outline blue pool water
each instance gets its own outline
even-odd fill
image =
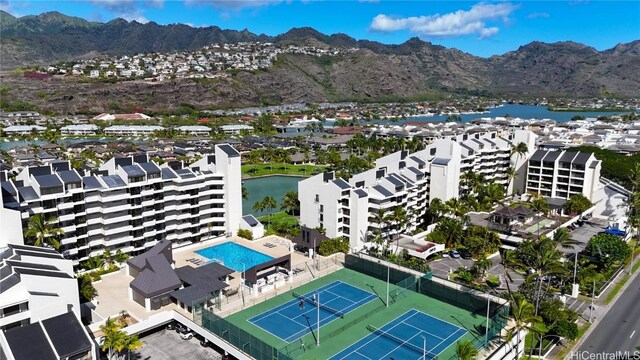
[[[264,263],[273,259],[273,258],[254,250],[237,244],[232,242],[228,242],[222,244],[213,246],[196,251],[197,254],[208,259],[220,261],[223,265],[236,271],[241,272],[251,268],[256,265]]]

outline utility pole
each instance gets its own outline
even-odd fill
[[[316,297],[317,315],[317,332],[316,345],[319,346],[320,344],[320,297],[319,293],[316,293]]]
[[[592,318],[594,306],[595,290],[596,283],[594,278],[593,283],[592,296],[591,303],[589,320],[590,324],[592,322]]]
[[[389,293],[390,273],[390,266],[388,260],[387,262],[387,278],[386,297],[386,307],[390,306],[389,305]]]

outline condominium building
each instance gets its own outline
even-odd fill
[[[335,178],[333,173],[320,174],[299,182],[298,188],[301,207],[300,224],[310,228],[324,227],[327,237],[348,237],[353,250],[361,249],[367,241],[367,236],[377,229],[384,235],[393,235],[399,232],[415,230],[420,224],[430,202],[437,197],[443,201],[460,196],[466,189],[460,189],[460,176],[466,172],[481,173],[487,181],[503,184],[509,193],[522,192],[526,175],[526,155],[512,154],[512,147],[523,142],[531,155],[535,150],[535,134],[521,129],[502,137],[496,132],[462,134],[453,139],[438,139],[419,151],[411,154],[401,151],[388,155],[377,160],[374,168],[352,176],[348,181]],[[395,224],[387,219],[378,224],[379,214],[388,215],[397,207],[404,208],[409,219],[405,223]],[[509,168],[515,169],[517,175],[514,180],[509,178]]]
[[[80,318],[79,296],[77,280],[74,276],[72,262],[63,258],[61,254],[52,249],[20,245],[10,245],[0,250],[0,330],[29,325],[35,322],[70,312],[74,313],[76,317]]]
[[[25,168],[13,181],[0,181],[2,189],[0,195],[2,202],[0,225],[9,231],[0,232],[0,243],[21,243],[31,214],[43,214],[45,218],[54,218],[54,226],[62,229],[64,233],[60,238],[61,250],[66,257],[74,260],[74,265],[108,249],[137,255],[165,238],[175,245],[186,244],[226,234],[236,234],[242,215],[240,154],[228,144],[216,145],[213,154],[204,155],[202,159],[187,167],[178,162],[159,165],[150,161],[147,155],[113,158],[102,165],[97,174],[81,174],[71,168],[68,161],[54,162],[46,166]]]
[[[104,135],[123,136],[145,136],[153,134],[156,131],[160,131],[166,129],[162,126],[148,125],[115,125],[104,128]]]
[[[593,153],[565,151],[554,151],[538,150],[528,159],[526,191],[538,193],[548,197],[568,199],[575,194],[582,194],[594,203],[597,197],[597,191],[601,189],[600,181],[601,161],[596,159]]]

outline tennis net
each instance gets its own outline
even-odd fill
[[[391,340],[395,342],[400,346],[407,347],[416,352],[416,353],[421,355],[424,354],[425,349],[419,347],[411,343],[406,340],[401,339],[383,330],[377,328],[371,325],[367,325],[367,329],[373,333],[377,335],[382,336]],[[433,357],[427,352],[430,358],[435,358]]]
[[[318,306],[318,302],[313,298],[302,295],[295,292],[293,292],[293,296],[299,299],[301,299],[313,305],[313,306],[317,306],[342,318],[344,318],[344,313],[338,310],[329,307],[320,303]]]

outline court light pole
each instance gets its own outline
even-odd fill
[[[485,347],[486,347],[488,343],[489,329],[489,325],[490,305],[490,295],[491,294],[487,293],[487,309],[486,316],[485,335]]]
[[[319,346],[320,344],[320,297],[319,293],[316,293],[316,297],[317,315],[317,332],[316,345]]]
[[[423,339],[423,358],[421,359],[426,360],[426,345],[427,341],[425,336],[421,335],[421,336]]]
[[[593,283],[592,296],[590,310],[589,322],[591,323],[592,321],[593,310],[594,306],[595,290],[596,283],[594,278]]]

